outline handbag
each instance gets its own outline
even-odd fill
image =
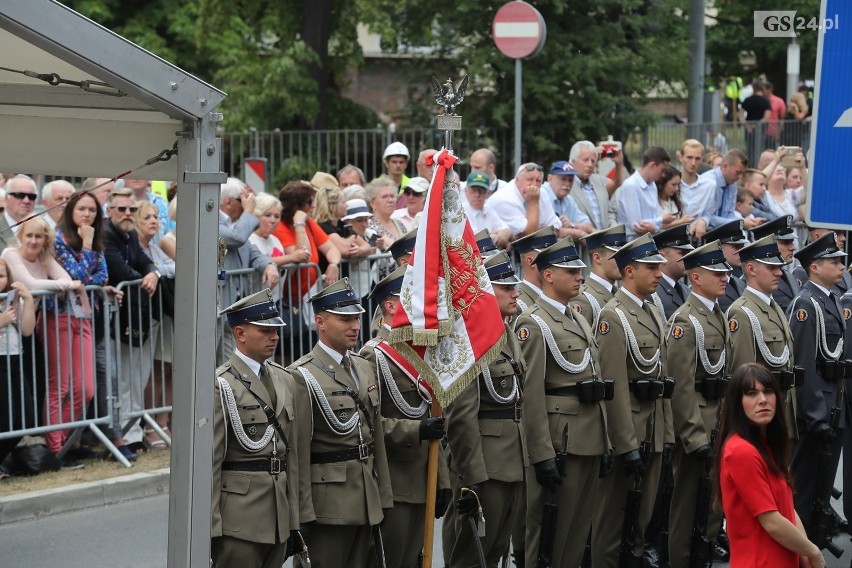
[[[158,319],[160,298],[159,288],[155,296],[150,296],[141,289],[137,288],[132,290],[128,289],[125,300],[119,308],[118,312],[119,318],[119,340],[123,343],[136,347],[142,346],[149,338],[153,322]]]

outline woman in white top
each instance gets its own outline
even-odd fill
[[[268,193],[256,194],[254,215],[258,218],[259,226],[249,238],[251,244],[262,253],[267,255],[278,268],[288,264],[309,262],[310,258],[310,252],[301,248],[297,248],[289,254],[285,253],[283,245],[274,233],[280,222],[282,206],[280,200]],[[274,300],[279,301],[282,287],[285,279],[281,279],[281,283],[272,290]]]
[[[793,215],[794,221],[798,221],[799,217],[796,203],[791,190],[786,188],[787,172],[785,166],[778,164],[775,169],[767,184],[767,191],[763,200],[768,209],[778,217],[789,215]]]
[[[159,284],[160,304],[163,310],[160,326],[163,334],[157,334],[152,331],[152,338],[155,342],[154,364],[153,368],[154,378],[152,388],[145,388],[146,408],[172,406],[172,361],[173,325],[172,314],[168,314],[163,299],[168,292],[163,287],[172,285],[175,277],[175,261],[167,255],[159,245],[154,242],[160,231],[159,210],[153,203],[144,200],[136,203],[138,209],[134,218],[140,246],[156,266],[161,275]],[[166,449],[167,443],[151,428],[146,426],[144,444],[151,449]],[[170,435],[169,424],[170,412],[162,412],[155,415],[155,421],[168,437]],[[160,314],[155,311],[154,317],[160,318]]]

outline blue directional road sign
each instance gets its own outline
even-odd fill
[[[820,22],[825,23],[830,19],[835,25],[832,30],[823,24],[819,32],[810,159],[811,168],[808,176],[809,190],[806,207],[806,219],[808,223],[843,230],[852,230],[852,171],[850,167],[852,155],[852,3],[848,0],[822,0]]]

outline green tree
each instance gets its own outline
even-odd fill
[[[730,76],[741,76],[747,81],[764,74],[774,83],[776,94],[789,99],[789,93],[785,93],[786,87],[786,51],[791,38],[772,38],[754,37],[754,11],[773,9],[794,10],[801,19],[795,23],[809,24],[812,18],[819,18],[820,0],[786,0],[783,4],[770,7],[762,0],[715,0],[714,4],[718,11],[717,24],[707,29],[707,52],[712,64],[712,80],[719,82]],[[798,30],[797,42],[801,47],[800,59],[801,63],[800,78],[811,78],[815,76],[816,55],[819,32],[807,28]],[[753,54],[754,65],[744,65],[742,61],[750,59]]]

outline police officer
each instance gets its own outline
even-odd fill
[[[310,414],[313,429],[300,437],[301,447],[310,449],[300,454],[300,471],[311,472],[301,477],[300,486],[310,498],[303,500],[306,506],[300,519],[315,568],[347,566],[362,568],[376,566],[375,554],[382,554],[382,547],[370,545],[380,540],[379,525],[384,518],[383,510],[393,507],[393,501],[379,408],[380,392],[375,371],[366,359],[350,351],[359,339],[362,308],[347,279],[343,278],[310,298],[319,339],[313,350],[290,365],[287,370],[292,374],[296,385],[297,412]]]
[[[667,372],[676,382],[671,402],[676,440],[673,455],[674,480],[669,521],[669,559],[672,566],[690,566],[691,540],[699,505],[707,506],[708,518],[699,519],[705,525],[707,539],[714,541],[721,525],[721,515],[712,505],[715,500],[710,493],[699,495],[699,484],[701,477],[708,474],[708,463],[712,454],[713,434],[718,427],[717,418],[728,380],[727,375],[730,369],[727,344],[728,332],[727,320],[716,300],[724,294],[731,267],[726,261],[718,241],[713,241],[684,255],[682,261],[692,289],[684,304],[675,311],[668,326],[665,342]],[[704,560],[712,559],[709,547]]]
[[[309,431],[309,417],[295,413],[293,377],[270,359],[276,350],[279,327],[284,325],[269,288],[241,299],[222,311],[235,338],[236,350],[218,370],[214,390],[214,440],[211,548],[213,567],[251,567],[279,568],[286,558],[288,537],[301,550],[301,539],[298,533],[300,517],[299,508],[298,431]]]
[[[667,262],[661,266],[662,277],[655,293],[661,302],[666,320],[670,318],[677,308],[684,304],[689,294],[689,289],[680,280],[685,274],[684,265],[681,261],[684,255],[694,249],[690,242],[689,228],[688,224],[680,224],[654,234],[653,238],[660,253]]]
[[[843,440],[829,423],[832,407],[842,407],[845,360],[843,342],[845,324],[836,294],[831,290],[842,278],[846,254],[838,249],[833,232],[829,232],[795,254],[808,276],[799,295],[791,303],[788,314],[793,339],[795,362],[805,368],[804,383],[797,390],[797,417],[800,439],[794,451],[791,470],[796,488],[794,503],[806,529],[810,529],[811,514],[820,468],[829,468],[833,480]],[[827,444],[833,449],[834,464],[823,464],[820,456]],[[840,412],[838,428],[843,429],[845,421],[845,413]]]
[[[843,487],[852,487],[852,428],[844,429],[843,444]],[[852,344],[852,291],[848,291],[840,299],[841,313],[846,325],[844,340],[847,352]],[[852,491],[843,491],[843,510],[845,518],[849,519],[852,514]],[[847,377],[843,382],[847,393],[852,392],[852,369],[847,365]],[[845,409],[847,424],[852,422],[852,403],[847,395],[845,402]]]
[[[660,265],[666,261],[659,253],[651,236],[646,234],[628,243],[613,255],[622,274],[621,286],[599,315],[595,335],[601,355],[600,374],[604,379],[615,379],[615,396],[606,405],[610,438],[614,447],[614,471],[601,481],[596,501],[592,531],[592,564],[597,568],[618,567],[622,525],[628,493],[634,483],[633,473],[645,471],[641,480],[642,500],[637,521],[633,555],[642,556],[644,545],[644,534],[650,519],[657,490],[664,447],[674,443],[670,401],[672,385],[665,378],[663,344],[664,324],[658,311],[646,298],[655,290],[661,277]],[[642,442],[650,442],[645,455],[640,452]]]
[[[620,272],[611,254],[627,243],[625,227],[622,223],[609,228],[594,232],[581,239],[584,243],[588,251],[590,263],[590,273],[581,287],[580,292],[571,302],[571,306],[575,313],[581,315],[593,329],[598,314],[602,308],[614,295],[616,288],[616,283],[620,278]]]
[[[735,369],[744,363],[759,362],[771,370],[776,376],[783,392],[778,395],[782,399],[789,436],[793,439],[797,439],[793,336],[785,315],[774,295],[783,278],[782,273],[786,261],[783,257],[774,235],[770,233],[739,251],[747,288],[741,297],[732,304],[727,313],[729,330],[731,369]],[[799,381],[803,378],[800,372]]]
[[[555,230],[549,225],[530,234],[516,240],[511,243],[512,248],[519,256],[521,267],[522,282],[520,286],[520,295],[517,301],[519,312],[523,312],[534,304],[541,293],[541,276],[538,269],[533,261],[539,250],[549,247],[557,241]]]
[[[501,556],[508,554],[511,533],[516,516],[523,515],[525,498],[524,469],[528,462],[521,416],[524,380],[524,359],[508,325],[504,336],[506,341],[499,355],[479,377],[462,392],[446,409],[451,476],[458,515],[445,520],[443,537],[453,542],[448,563],[450,567],[480,568],[479,560],[465,516],[475,513],[480,505],[485,519],[485,534],[480,539],[488,567],[496,567]],[[516,315],[519,280],[512,267],[508,255],[501,251],[489,257],[485,264],[502,316],[507,319]],[[513,544],[516,558],[523,554],[523,539]],[[470,490],[462,492],[462,486]]]
[[[735,220],[720,226],[705,234],[703,241],[707,243],[717,240],[721,243],[726,261],[734,270],[729,277],[725,294],[717,300],[724,313],[736,299],[740,297],[745,289],[745,285],[739,278],[742,272],[739,257],[739,250],[749,242],[743,235],[743,220]]]
[[[366,343],[360,353],[372,366],[381,386],[382,410],[382,423],[394,504],[393,509],[386,512],[383,526],[383,539],[387,566],[414,566],[423,546],[427,477],[428,445],[424,441],[443,438],[445,431],[444,417],[430,417],[431,394],[420,382],[418,372],[402,355],[387,342],[390,332],[390,324],[398,304],[400,291],[406,267],[400,266],[372,288],[370,299],[379,305],[384,322],[376,338]],[[440,503],[435,510],[444,513],[450,497],[446,492],[438,494]]]
[[[538,566],[539,547],[543,531],[554,530],[553,566],[579,566],[591,525],[595,499],[601,495],[598,490],[601,456],[609,453],[610,446],[607,433],[606,412],[603,402],[607,390],[597,369],[598,351],[591,327],[569,307],[569,302],[579,293],[584,265],[571,239],[567,237],[538,253],[535,262],[542,277],[542,295],[530,309],[519,316],[514,330],[527,364],[524,415],[531,467],[528,468],[526,566]],[[544,501],[555,492],[558,515],[553,524],[543,524]],[[556,465],[556,453],[564,454],[561,471]]]
[[[793,258],[796,248],[796,234],[793,228],[793,215],[785,215],[760,225],[751,230],[755,241],[759,240],[768,235],[775,235],[778,248],[785,265],[780,269],[782,270],[777,289],[772,294],[782,311],[786,312],[789,305],[801,289],[791,270]]]

